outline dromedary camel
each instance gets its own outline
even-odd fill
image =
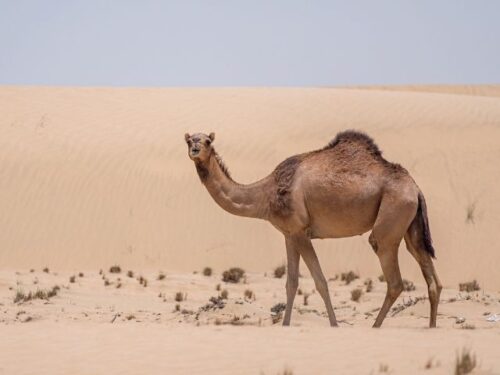
[[[301,255],[314,279],[315,285],[325,304],[331,326],[338,326],[331,302],[327,284],[311,241],[315,239],[348,237],[362,234],[370,230],[369,242],[379,259],[387,284],[386,296],[373,327],[380,327],[390,308],[403,290],[403,285],[398,262],[398,247],[403,237],[409,251],[419,264],[428,287],[430,306],[430,327],[435,327],[439,298],[442,287],[433,265],[434,249],[432,244],[424,196],[410,175],[402,166],[389,162],[383,158],[380,150],[371,138],[363,133],[355,131],[343,131],[322,149],[290,157],[277,166],[270,175],[257,182],[247,185],[238,184],[231,178],[228,170],[212,145],[216,134],[185,134],[189,156],[194,162],[200,179],[217,204],[231,214],[267,220],[285,236],[287,256],[286,307],[282,325],[290,324],[293,303],[298,286],[299,260]]]

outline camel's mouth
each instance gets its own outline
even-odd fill
[[[198,149],[191,149],[191,154],[193,157],[198,156],[198,155],[200,152],[200,150]]]

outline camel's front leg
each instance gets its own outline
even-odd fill
[[[300,255],[298,250],[294,243],[290,238],[286,238],[287,264],[287,278],[286,285],[287,301],[285,313],[283,321],[283,326],[289,326],[290,324],[292,310],[295,297],[298,286],[299,267]]]
[[[310,271],[315,283],[316,288],[321,296],[325,304],[331,326],[336,327],[338,326],[337,322],[329,294],[327,282],[322,271],[316,254],[310,239],[304,235],[301,235],[293,238],[294,244],[298,247],[299,252]]]

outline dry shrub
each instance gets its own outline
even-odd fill
[[[121,273],[121,267],[118,265],[114,265],[110,267],[109,272],[112,273]]]
[[[220,296],[223,299],[228,299],[228,291],[225,289],[221,291]]]
[[[104,280],[104,285],[107,286],[111,285],[110,281],[107,279]]]
[[[370,293],[373,289],[373,283],[372,279],[369,278],[365,280],[364,284],[366,287],[366,289],[365,289],[367,293]]]
[[[73,275],[69,278],[69,282],[71,283],[75,283],[76,277],[77,276]]]
[[[160,272],[157,278],[157,280],[164,280],[166,276],[163,272]]]
[[[414,291],[416,289],[414,283],[408,280],[404,279],[403,280],[403,290],[406,291]]]
[[[242,268],[237,267],[233,267],[228,270],[224,271],[222,275],[222,281],[232,283],[238,283],[243,276],[244,276],[245,272]]]
[[[176,304],[175,306],[175,310],[173,311],[179,312],[180,310],[180,304]]]
[[[359,302],[360,299],[363,293],[363,292],[360,288],[356,288],[351,291],[351,300],[355,302]]]
[[[127,271],[127,275],[129,278],[133,278],[134,276],[134,272],[132,270],[128,270],[130,271]]]
[[[385,276],[382,274],[380,276],[379,274],[378,280],[381,282],[386,282]]]
[[[44,274],[45,273],[49,273],[49,269],[50,268],[46,267],[44,268],[43,269]]]
[[[34,293],[30,291],[27,295],[21,290],[17,291],[13,301],[14,303],[18,303],[25,302],[36,299],[40,299],[47,300],[57,295],[60,287],[56,285],[50,289],[37,289]]]
[[[472,330],[476,329],[475,325],[467,323],[465,324],[464,324],[460,327],[463,329]]]
[[[278,314],[282,312],[286,309],[286,304],[284,303],[279,303],[271,307],[270,311],[275,314]]]
[[[359,276],[355,273],[352,271],[350,271],[346,273],[341,273],[341,281],[344,281],[346,285],[350,284],[354,280],[359,278]]]
[[[475,222],[475,218],[476,202],[473,202],[467,206],[466,215],[466,223],[470,223],[474,224]]]
[[[307,306],[308,304],[308,299],[310,295],[309,293],[305,293],[303,296],[303,302],[304,306]]]
[[[136,319],[136,317],[132,314],[130,314],[126,316],[126,319],[129,320]]]
[[[36,271],[34,269],[30,269],[30,273],[34,273]]]
[[[276,267],[274,271],[274,277],[277,278],[281,278],[285,275],[286,271],[286,267],[285,265],[281,265],[281,266]]]
[[[143,285],[143,287],[147,287],[148,286],[148,282],[146,278],[144,278],[141,274],[137,280],[139,281],[140,285]]]
[[[119,281],[116,285],[117,290],[118,289],[122,287],[121,281],[120,283]]]
[[[221,289],[221,285],[219,284],[217,284],[215,289],[217,290],[215,291],[220,291]]]
[[[212,268],[208,267],[205,267],[203,270],[203,275],[207,277],[210,277],[212,274]]]
[[[464,348],[461,353],[457,354],[455,365],[455,375],[462,375],[471,373],[476,366],[477,362],[476,361],[475,353],[471,353],[469,349]]]
[[[255,300],[255,295],[253,291],[249,289],[248,289],[246,290],[245,290],[244,294],[244,298],[248,300]]]
[[[476,280],[474,280],[470,282],[459,283],[459,290],[462,291],[468,292],[479,291],[480,289],[480,287]]]
[[[79,272],[78,276],[81,278],[85,277],[84,276],[84,273],[83,272]]]
[[[183,302],[181,301],[185,300],[185,298],[186,296],[181,292],[177,292],[175,295],[174,300],[177,302]]]
[[[302,295],[303,293],[303,291],[299,288],[297,292],[297,295]]]

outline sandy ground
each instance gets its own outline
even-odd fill
[[[475,351],[481,373],[500,373],[500,323],[486,322],[488,316],[499,313],[500,273],[500,199],[500,86],[432,86],[284,89],[188,89],[0,87],[0,374],[227,373],[280,374],[289,369],[293,374],[328,373],[452,373],[457,351],[467,348]],[[420,269],[402,246],[399,255],[403,277],[414,282],[417,290],[403,293],[395,305],[407,307],[389,317],[380,331],[370,328],[384,295],[385,284],[377,280],[381,268],[367,241],[367,236],[314,242],[331,291],[341,328],[329,329],[324,308],[302,263],[301,290],[310,296],[304,306],[304,295],[298,295],[291,327],[285,329],[273,323],[270,308],[285,299],[284,280],[272,277],[272,270],[286,260],[282,236],[267,223],[231,216],[217,207],[199,181],[184,142],[184,132],[216,131],[215,149],[222,155],[236,181],[247,184],[269,174],[280,161],[291,155],[324,146],[339,131],[349,128],[361,129],[374,137],[387,158],[408,168],[426,196],[437,259],[436,266],[444,286],[437,331],[427,329],[428,303]],[[249,272],[244,284],[222,284],[221,271],[237,265]],[[52,298],[13,302],[18,291],[49,290],[60,287]],[[364,280],[371,277],[375,287],[358,302],[350,301],[351,290],[364,287]],[[482,290],[471,293],[458,292],[458,283],[476,279]],[[362,276],[348,286],[334,276],[352,270]],[[228,299],[216,306],[208,300],[221,294],[217,284],[228,291]],[[121,274],[110,274],[109,267],[117,263],[123,268]],[[199,273],[206,265],[214,269],[211,278]],[[147,287],[137,281],[140,275],[147,279]],[[187,300],[175,302],[177,291]],[[256,298],[243,296],[247,289],[254,293]],[[165,270],[165,279],[158,280],[159,270]]]
[[[497,353],[500,335],[499,323],[487,322],[487,317],[500,312],[500,293],[479,292],[466,293],[451,289],[444,289],[437,330],[428,330],[428,301],[419,299],[426,296],[426,288],[417,284],[414,291],[404,292],[387,318],[382,329],[370,329],[385,294],[385,284],[375,278],[372,291],[366,292],[365,278],[358,278],[348,285],[339,279],[328,281],[340,324],[338,329],[329,328],[321,298],[314,291],[313,281],[308,277],[300,278],[301,295],[297,296],[292,319],[292,327],[281,328],[280,316],[271,313],[271,307],[284,300],[284,278],[278,279],[272,274],[249,273],[239,284],[222,283],[220,275],[204,276],[200,273],[180,274],[164,272],[134,274],[88,271],[81,275],[37,270],[16,272],[2,271],[0,277],[0,374],[95,374],[180,373],[185,374],[206,373],[279,374],[288,369],[294,374],[369,373],[410,373],[451,374],[454,368],[457,353],[467,347],[474,352],[482,373],[500,373],[500,358]],[[18,291],[26,293],[52,289],[56,285],[60,287],[57,295],[47,299],[12,302]],[[358,303],[351,300],[351,292],[354,288],[364,291]],[[226,289],[228,298],[210,302],[210,297],[219,297]],[[147,282],[147,287],[140,283],[141,275]],[[176,301],[176,293],[182,294],[182,301]]]

